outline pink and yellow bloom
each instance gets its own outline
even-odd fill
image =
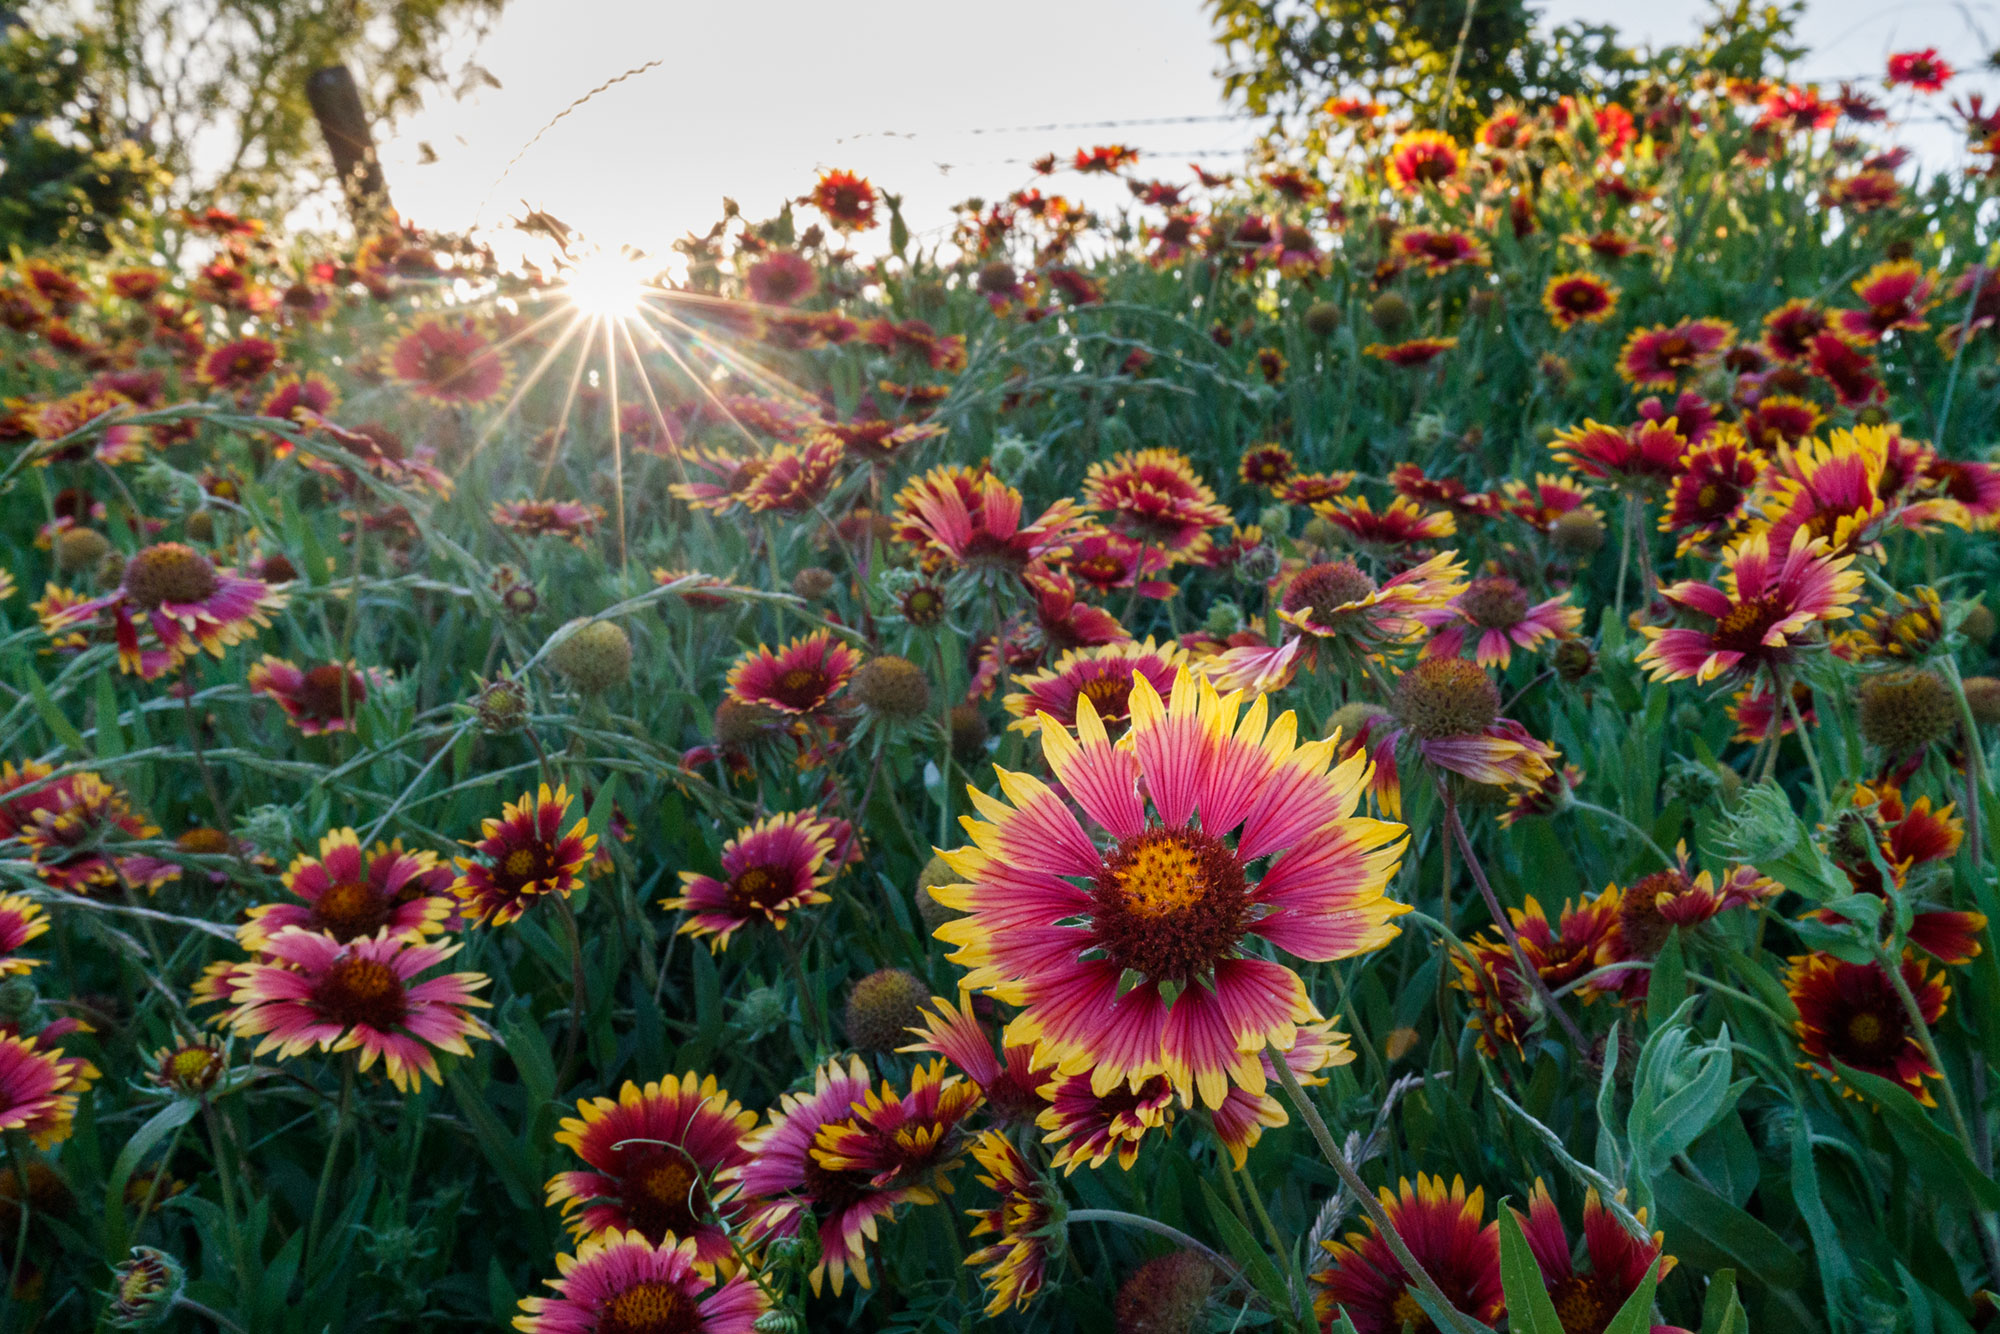
[[[1482,1322],[1494,1323],[1504,1310],[1497,1223],[1482,1223],[1484,1196],[1482,1188],[1466,1193],[1464,1182],[1420,1174],[1414,1183],[1404,1178],[1396,1191],[1381,1187],[1380,1200],[1398,1234],[1454,1307]],[[1435,1324],[1413,1296],[1416,1285],[1370,1219],[1367,1232],[1351,1232],[1340,1242],[1324,1242],[1333,1263],[1317,1277],[1320,1288],[1314,1306],[1324,1327],[1344,1313],[1359,1334],[1438,1333]]]
[[[474,995],[489,979],[478,973],[439,974],[423,980],[417,978],[458,951],[459,945],[420,943],[383,932],[343,943],[328,935],[295,927],[284,930],[263,943],[260,957],[235,969],[229,978],[227,1023],[237,1036],[261,1038],[255,1054],[275,1051],[285,1060],[314,1048],[336,1052],[360,1050],[358,1070],[366,1072],[379,1058],[396,1089],[408,1092],[425,1078],[442,1083],[433,1049],[469,1057],[468,1038],[486,1036],[469,1009],[488,1004]]]
[[[1087,523],[1084,514],[1071,500],[1059,500],[1033,522],[1022,524],[1022,495],[988,470],[951,465],[937,467],[907,483],[896,496],[895,529],[897,538],[920,552],[939,555],[960,567],[1016,575],[1032,561],[1061,554],[1067,547],[1067,539]]]
[[[1207,530],[1230,522],[1229,510],[1218,503],[1213,489],[1197,475],[1191,462],[1179,451],[1163,447],[1121,453],[1091,465],[1083,486],[1084,502],[1091,510],[1108,515],[1116,525],[1148,545],[1159,547],[1179,558],[1198,558],[1208,544]]]
[[[86,1062],[80,1070],[57,1049],[43,1047],[39,1038],[8,1034],[0,1034],[0,1132],[19,1132],[44,1150],[69,1136],[76,1108],[78,1093],[91,1082]]]
[[[109,594],[62,607],[44,618],[44,627],[52,637],[90,622],[105,612],[113,617],[121,670],[151,681],[174,669],[199,650],[220,658],[224,650],[269,624],[269,613],[285,605],[286,595],[259,580],[220,568],[194,548],[175,542],[164,542],[146,547],[127,560],[118,588]],[[141,637],[150,630],[150,647]]]
[[[251,691],[275,700],[293,726],[306,736],[353,730],[355,715],[369,696],[371,686],[383,685],[383,675],[375,669],[361,670],[353,664],[325,663],[303,670],[288,660],[268,655],[251,667],[247,682]]]
[[[1063,727],[1075,727],[1079,698],[1090,698],[1101,721],[1112,727],[1120,727],[1130,718],[1129,700],[1135,676],[1144,675],[1159,693],[1171,691],[1179,666],[1187,660],[1185,650],[1173,642],[1162,648],[1150,638],[1142,644],[1129,641],[1066,651],[1051,667],[1016,679],[1021,690],[1009,693],[1002,703],[1016,719],[1009,728],[1031,735],[1040,731],[1040,717],[1051,716]]]
[[[706,937],[713,953],[725,949],[735,931],[760,922],[782,931],[796,910],[832,901],[823,890],[839,869],[845,830],[842,823],[827,819],[812,810],[769,816],[741,830],[723,846],[720,877],[682,870],[682,894],[659,901],[662,908],[688,914],[679,931]]]
[[[1799,531],[1782,557],[1774,557],[1768,536],[1753,533],[1725,551],[1722,587],[1686,579],[1664,588],[1661,595],[1709,622],[1706,628],[1642,626],[1641,633],[1649,640],[1637,660],[1655,680],[1713,680],[1727,672],[1744,678],[1762,669],[1787,666],[1799,655],[1815,625],[1849,616],[1862,580],[1850,567],[1853,557],[1830,555],[1825,542]]]
[[[416,941],[443,931],[455,908],[449,893],[453,872],[429,851],[405,851],[399,843],[379,843],[365,852],[354,829],[341,827],[321,836],[316,856],[299,855],[283,875],[283,884],[295,900],[251,907],[238,934],[239,943],[254,953],[261,951],[276,934],[293,927],[324,934],[342,944],[386,932],[393,939]]]
[[[45,911],[33,901],[22,895],[0,895],[0,977],[27,974],[42,961],[24,956],[18,952],[27,944],[48,931],[50,925]]]
[[[655,1245],[639,1232],[610,1232],[585,1240],[575,1255],[557,1256],[558,1279],[544,1280],[557,1296],[521,1298],[522,1313],[512,1324],[524,1334],[751,1334],[769,1304],[760,1286],[741,1273],[717,1285],[695,1260],[693,1241]]]
[[[818,629],[774,651],[764,645],[745,653],[730,667],[726,680],[729,697],[742,703],[761,705],[787,715],[808,716],[820,713],[845,686],[862,662],[861,653],[826,629]]]
[[[1476,579],[1442,608],[1418,611],[1415,617],[1435,632],[1424,650],[1425,656],[1458,656],[1470,641],[1476,662],[1480,667],[1506,669],[1514,649],[1532,650],[1544,641],[1571,635],[1582,622],[1582,610],[1570,604],[1566,593],[1532,604],[1525,589],[1507,575],[1490,575]]]
[[[1320,1018],[1293,971],[1243,949],[1252,935],[1301,958],[1326,961],[1378,949],[1397,933],[1390,920],[1404,909],[1384,896],[1403,849],[1403,827],[1352,815],[1369,775],[1359,759],[1332,768],[1333,742],[1297,743],[1294,715],[1270,719],[1267,699],[1222,695],[1183,668],[1167,703],[1143,676],[1132,681],[1130,732],[1114,746],[1089,699],[1078,700],[1076,736],[1047,719],[1040,734],[1044,759],[1089,823],[1088,829],[1054,790],[1028,775],[997,769],[1005,801],[970,789],[981,818],[964,820],[974,844],[943,855],[964,882],[932,890],[935,898],[970,915],[939,927],[938,937],[959,947],[952,960],[971,970],[965,983],[1025,1009],[1008,1027],[1008,1042],[1029,1042],[1064,1074],[1089,1073],[1096,1094],[1166,1075],[1184,1102],[1220,1106],[1231,1084],[1263,1092],[1262,1047],[1290,1048],[1301,1024]],[[1247,868],[1274,855],[1270,868],[1253,881]]]

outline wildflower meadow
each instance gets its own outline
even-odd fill
[[[393,217],[327,235],[217,205],[14,249],[0,286],[0,1330],[469,1330],[625,1334],[975,1331],[1628,1334],[1991,1330],[2000,1319],[2000,958],[1994,946],[2000,650],[2000,113],[1954,85],[1953,55],[1903,51],[1870,81],[1822,88],[1721,43],[1590,92],[1496,101],[1462,123],[1357,94],[1314,103],[1228,174],[1097,143],[1050,153],[1013,193],[907,219],[895,184],[832,168],[655,256],[596,246],[547,213],[520,218],[531,262]],[[1950,166],[1914,159],[1897,130],[1921,112],[1964,140]]]

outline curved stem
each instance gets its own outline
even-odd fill
[[[1207,1245],[1163,1222],[1123,1211],[1111,1209],[1078,1209],[1067,1212],[1066,1223],[1099,1222],[1112,1223],[1150,1232],[1202,1256],[1233,1281],[1242,1278],[1237,1266]]]
[[[578,921],[565,893],[555,894],[558,916],[563,925],[571,965],[572,997],[557,1088],[566,1087],[575,1072],[574,1068],[580,1049],[583,1021],[589,998]]]
[[[1659,859],[1663,866],[1673,866],[1676,859],[1670,856],[1636,823],[1618,812],[1597,804],[1572,797],[1571,804],[1575,809],[1585,810],[1603,816],[1620,824],[1635,836]]]
[[[1808,732],[1789,683],[1780,672],[1773,677],[1773,688],[1781,698],[1805,755],[1823,815],[1831,817],[1832,809],[1828,791],[1814,745]]]
[[[1459,1310],[1445,1294],[1399,1234],[1393,1220],[1338,1147],[1328,1127],[1306,1095],[1283,1053],[1273,1049],[1269,1054],[1287,1099],[1305,1122],[1325,1158],[1375,1226],[1376,1231],[1391,1250],[1406,1276],[1430,1298],[1440,1312],[1451,1314],[1453,1324],[1463,1334],[1479,1334],[1483,1327]]]

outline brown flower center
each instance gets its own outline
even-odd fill
[[[1460,610],[1474,625],[1484,629],[1506,629],[1517,625],[1527,617],[1530,604],[1527,594],[1518,583],[1504,575],[1475,579],[1457,601]]]
[[[796,710],[805,711],[818,707],[825,700],[830,684],[825,673],[816,667],[801,666],[790,669],[781,675],[772,687],[770,693],[778,701]]]
[[[361,936],[371,935],[389,920],[391,904],[368,884],[356,881],[343,881],[330,886],[320,894],[313,908],[317,926],[344,943]]]
[[[1250,903],[1243,870],[1233,851],[1221,840],[1197,829],[1154,827],[1122,841],[1105,860],[1093,887],[1093,927],[1097,938],[1113,962],[1153,980],[1186,983],[1200,977],[1234,950],[1246,924]]]
[[[1078,697],[1089,699],[1102,721],[1121,721],[1129,715],[1133,675],[1129,669],[1105,671],[1081,682],[1077,690]]]
[[[701,1184],[699,1171],[689,1157],[676,1147],[637,1145],[637,1155],[624,1171],[623,1203],[632,1226],[656,1242],[669,1235],[684,1239],[690,1236],[710,1211],[710,1202]]]
[[[693,1334],[705,1326],[698,1301],[671,1282],[652,1280],[638,1283],[606,1298],[599,1310],[594,1327],[598,1334]]]
[[[1710,638],[1717,647],[1753,655],[1764,647],[1763,641],[1770,627],[1781,618],[1781,612],[1774,597],[1767,595],[1735,605],[1717,621]]]
[[[364,1025],[382,1032],[389,1032],[401,1025],[408,1013],[407,998],[400,978],[386,963],[359,957],[349,957],[332,965],[314,987],[312,997],[316,1007],[327,1019],[346,1025]]]
[[[220,582],[215,566],[206,556],[181,543],[167,542],[148,547],[136,554],[125,566],[122,582],[125,592],[135,602],[149,609],[168,603],[179,604],[200,603],[215,592]]]
[[[315,719],[328,720],[346,717],[366,698],[366,685],[362,675],[329,662],[313,668],[305,674],[298,692],[300,706],[307,715]]]
[[[1425,740],[1441,740],[1481,733],[1497,719],[1501,703],[1498,689],[1486,672],[1475,664],[1454,656],[1425,659],[1397,679],[1391,708],[1397,719]]]
[[[1338,623],[1340,613],[1376,591],[1376,582],[1352,562],[1344,561],[1309,565],[1295,577],[1285,591],[1280,605],[1288,612],[1310,611],[1309,620],[1316,626],[1331,629]]]
[[[1672,926],[1659,912],[1658,901],[1661,896],[1678,893],[1688,886],[1678,870],[1668,869],[1648,875],[1634,884],[1621,896],[1619,906],[1619,928],[1630,957],[1645,959],[1654,957],[1666,942]]]

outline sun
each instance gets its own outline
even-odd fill
[[[641,256],[627,250],[598,250],[579,257],[562,274],[561,295],[582,314],[594,317],[623,319],[637,314],[644,296],[651,286],[650,276]]]

